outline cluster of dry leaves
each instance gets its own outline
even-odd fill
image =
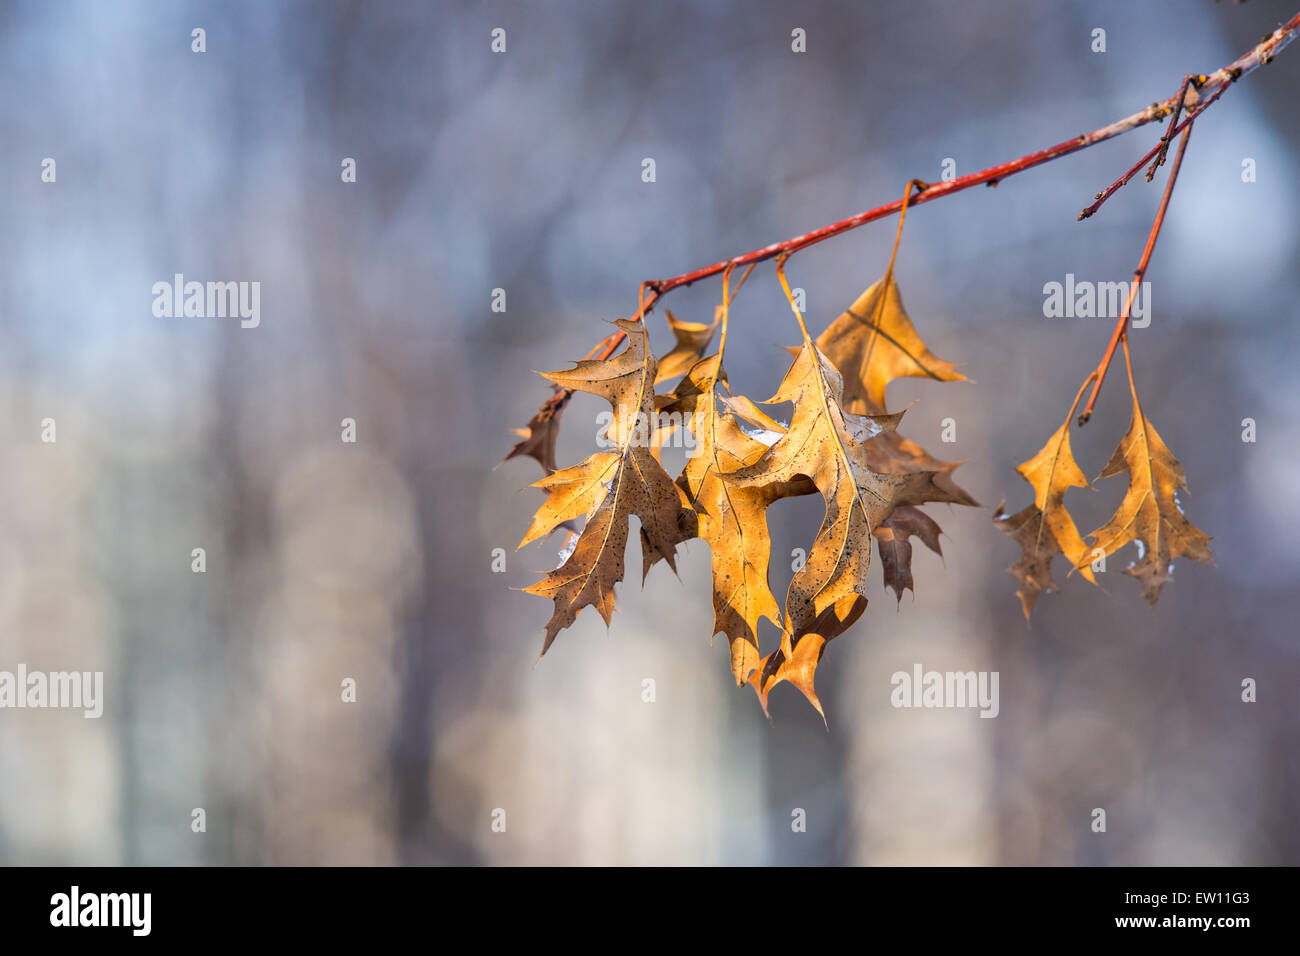
[[[804,339],[776,394],[762,404],[792,404],[789,426],[777,422],[744,396],[731,394],[723,366],[730,298],[725,277],[722,303],[712,324],[685,323],[666,315],[677,344],[657,361],[643,321],[617,320],[627,347],[606,359],[585,359],[569,370],[544,374],[558,389],[588,392],[605,398],[614,410],[602,450],[570,468],[555,467],[555,437],[562,401],[550,401],[531,422],[508,457],[529,455],[541,463],[547,475],[535,484],[547,495],[519,547],[563,528],[569,534],[560,565],[526,591],[554,601],[541,652],[590,604],[610,623],[632,516],[639,518],[643,577],[660,560],[675,568],[676,545],[698,536],[711,550],[715,634],[726,635],[734,680],[754,688],[765,711],[771,690],[784,681],[796,686],[822,714],[814,674],[828,643],[846,631],[863,614],[873,540],[882,564],[885,584],[899,596],[912,585],[912,538],[939,554],[941,528],[922,506],[936,502],[977,505],[951,478],[957,463],[938,460],[898,431],[903,414],[887,412],[886,387],[898,377],[915,376],[946,382],[966,380],[953,364],[936,357],[922,341],[904,308],[891,268],[813,341],[791,297]],[[1112,520],[1092,535],[1106,555],[1130,541],[1139,541],[1143,556],[1131,569],[1153,604],[1175,555],[1209,561],[1208,538],[1184,519],[1176,495],[1185,485],[1183,472],[1138,407],[1135,392],[1133,423],[1102,477],[1128,471],[1130,490]],[[1053,589],[1050,560],[1061,554],[1090,581],[1096,553],[1085,544],[1063,504],[1066,489],[1088,485],[1069,451],[1069,418],[1038,455],[1018,468],[1035,490],[1035,503],[1011,516],[999,509],[993,521],[1018,541],[1024,552],[1013,568],[1026,618],[1040,592]],[[803,566],[794,573],[782,610],[769,586],[770,539],[765,509],[783,497],[821,494],[825,515]],[[645,421],[662,412],[689,413],[696,446],[676,481],[663,469],[657,440],[646,441]],[[764,655],[757,636],[763,617],[780,629],[780,644]],[[718,352],[703,356],[721,327]]]
[[[766,710],[768,693],[782,681],[795,685],[822,711],[814,686],[815,671],[827,644],[848,629],[865,610],[867,574],[874,540],[888,585],[899,595],[912,585],[912,537],[938,553],[940,527],[920,506],[932,502],[977,503],[950,478],[957,464],[938,460],[897,431],[903,414],[886,412],[885,387],[898,376],[919,376],[945,382],[965,379],[953,366],[930,352],[908,318],[891,272],[871,286],[813,342],[807,331],[782,384],[767,404],[793,403],[790,424],[783,426],[728,386],[722,363],[729,307],[727,292],[712,325],[680,322],[668,314],[677,345],[658,362],[650,352],[645,324],[619,319],[628,346],[607,360],[588,360],[544,376],[561,388],[594,393],[609,401],[614,414],[605,436],[610,447],[569,468],[556,469],[553,459],[557,416],[545,410],[531,422],[510,456],[531,455],[549,472],[537,485],[547,495],[520,547],[565,526],[571,535],[562,564],[527,591],[555,601],[542,650],[590,604],[609,622],[616,583],[622,579],[631,515],[640,519],[644,574],[661,559],[673,566],[676,545],[697,536],[710,544],[716,633],[727,637],[734,679],[752,685]],[[780,498],[820,493],[826,513],[805,562],[792,578],[783,611],[769,587],[770,540],[765,509]],[[696,445],[676,481],[663,470],[655,441],[646,442],[641,422],[661,411],[689,414]],[[757,638],[762,617],[780,628],[780,644],[764,656]],[[704,357],[719,326],[723,332],[717,353]],[[655,389],[681,376],[670,392]]]
[[[994,523],[1021,544],[1023,555],[1010,570],[1020,583],[1017,593],[1027,619],[1040,592],[1055,590],[1049,567],[1053,556],[1061,555],[1090,582],[1096,584],[1092,566],[1130,542],[1136,543],[1140,556],[1124,572],[1140,581],[1144,598],[1154,607],[1164,584],[1171,579],[1173,557],[1187,557],[1203,563],[1213,563],[1209,536],[1191,524],[1185,516],[1178,495],[1188,489],[1184,472],[1142,410],[1133,381],[1127,341],[1123,340],[1133,406],[1130,426],[1098,479],[1128,473],[1128,491],[1111,519],[1089,535],[1091,544],[1085,543],[1063,501],[1069,488],[1090,486],[1073,456],[1068,433],[1078,397],[1062,425],[1034,457],[1018,466],[1018,472],[1033,486],[1035,502],[1012,516],[1004,513],[1002,503],[994,516]]]

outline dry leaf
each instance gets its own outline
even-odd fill
[[[816,339],[817,346],[845,376],[842,406],[852,414],[879,414],[885,411],[885,389],[894,378],[910,375],[945,381],[966,381],[952,363],[936,358],[919,336],[904,309],[891,272],[868,289]],[[977,507],[978,503],[950,477],[960,463],[939,460],[897,431],[885,432],[865,450],[871,470],[884,473],[934,472],[937,495],[932,500]],[[913,587],[910,544],[905,533],[897,536],[887,524],[876,532],[886,583],[901,600],[902,589]],[[923,512],[917,511],[904,519],[914,530],[931,549],[938,552],[939,525]],[[888,289],[882,303],[881,290]]]
[[[825,713],[815,690],[815,673],[829,641],[843,633],[856,622],[865,610],[867,600],[857,595],[846,595],[823,610],[821,614],[808,623],[789,656],[784,649],[778,649],[766,658],[761,669],[754,671],[748,681],[757,694],[764,713],[768,715],[768,699],[772,690],[781,683],[787,682],[798,688],[809,700],[825,722]]]
[[[586,518],[582,531],[570,533],[559,566],[527,590],[555,601],[542,650],[590,604],[610,623],[632,516],[640,518],[644,575],[660,560],[675,568],[676,545],[698,536],[711,547],[714,634],[727,636],[733,680],[753,687],[766,713],[772,688],[788,681],[826,718],[814,682],[826,646],[863,615],[873,540],[881,560],[884,583],[900,603],[904,590],[913,590],[913,538],[941,556],[941,527],[921,507],[932,503],[977,504],[951,477],[959,463],[940,460],[897,430],[903,413],[888,413],[887,386],[900,377],[920,377],[942,382],[968,381],[955,365],[931,353],[907,314],[893,273],[903,216],[887,272],[813,340],[783,271],[789,252],[776,255],[777,274],[803,332],[803,341],[770,404],[792,404],[788,427],[741,395],[731,395],[723,365],[732,270],[739,259],[722,264],[724,302],[709,325],[666,317],[676,344],[656,363],[643,322],[617,321],[629,344],[621,354],[546,375],[557,388],[508,456],[533,456],[548,474],[535,485],[547,494],[520,546]],[[1020,544],[1022,553],[1011,569],[1026,620],[1042,592],[1056,590],[1050,564],[1058,553],[1094,585],[1091,560],[1135,541],[1141,553],[1128,570],[1154,605],[1177,557],[1212,562],[1208,537],[1184,518],[1177,494],[1187,488],[1182,468],[1141,413],[1135,396],[1131,427],[1100,477],[1129,472],[1129,490],[1112,519],[1092,536],[1099,546],[1089,549],[1064,504],[1068,489],[1090,487],[1072,455],[1068,419],[1018,471],[1034,489],[1034,502],[1012,516],[999,504],[993,522]],[[777,499],[815,493],[823,498],[824,516],[802,566],[796,568],[782,609],[769,587],[771,544],[766,511]],[[559,414],[571,389],[606,397],[616,413],[603,436],[610,446],[569,469],[555,469],[555,436]],[[694,442],[675,484],[659,464],[660,450],[688,429]],[[666,292],[699,277],[694,273],[642,286],[639,318]],[[764,617],[779,629],[780,644],[764,657],[758,637]],[[1089,382],[1100,388],[1101,368],[1080,387],[1076,408]],[[655,386],[680,378],[672,393],[656,395]],[[703,357],[721,327],[717,354]],[[663,421],[660,412],[684,416]]]
[[[654,384],[659,384],[685,374],[701,359],[708,348],[720,323],[721,311],[716,312],[713,324],[684,322],[677,319],[671,311],[666,310],[666,320],[676,340],[674,347],[659,360]]]
[[[682,494],[648,449],[648,424],[654,411],[655,360],[648,350],[648,336],[642,323],[619,319],[615,324],[627,334],[627,348],[607,360],[584,360],[570,370],[544,374],[555,384],[605,397],[615,412],[605,436],[617,450],[596,453],[578,465],[554,472],[535,484],[548,493],[520,547],[584,514],[589,517],[567,560],[526,592],[551,598],[556,606],[546,628],[543,655],[560,630],[572,624],[582,607],[595,606],[608,625],[614,606],[614,584],[623,579],[625,550],[631,514],[641,519],[645,570],[661,559],[673,566],[676,544],[683,540],[679,519]]]
[[[728,638],[733,678],[742,685],[761,661],[757,634],[761,617],[781,626],[780,609],[768,583],[770,544],[765,508],[779,496],[759,485],[739,486],[732,483],[729,475],[758,461],[768,450],[768,444],[747,434],[732,414],[718,414],[717,384],[721,377],[720,355],[714,355],[696,364],[675,390],[675,402],[667,407],[691,414],[697,444],[678,481],[695,513],[699,537],[707,542],[711,551],[715,619],[713,634],[722,633]],[[728,397],[729,402],[743,408],[744,404]]]
[[[1072,454],[1069,437],[1070,420],[1068,418],[1035,456],[1017,467],[1017,471],[1030,483],[1035,492],[1035,502],[1014,515],[1006,515],[1001,503],[993,518],[994,524],[1015,539],[1022,546],[1022,557],[1008,570],[1021,582],[1017,592],[1027,621],[1040,592],[1056,590],[1050,571],[1051,559],[1060,553],[1091,582],[1096,583],[1090,567],[1090,552],[1064,505],[1064,495],[1070,487],[1089,487]]]
[[[1179,491],[1187,491],[1185,472],[1141,410],[1135,395],[1130,427],[1098,479],[1129,472],[1129,490],[1111,520],[1089,536],[1108,556],[1130,541],[1138,544],[1139,558],[1124,571],[1141,582],[1145,599],[1154,607],[1164,584],[1171,580],[1173,557],[1185,557],[1212,565],[1213,557],[1209,544],[1210,537],[1190,523],[1185,516],[1178,498]]]
[[[894,589],[897,598],[900,602],[903,589],[914,589],[911,567],[912,548],[909,538],[915,536],[931,550],[937,554],[942,554],[939,538],[941,530],[938,524],[921,509],[910,505],[903,505],[896,508],[891,516],[874,530],[883,570],[885,587]]]
[[[523,428],[513,430],[523,439],[515,444],[503,461],[522,456],[533,457],[548,475],[557,469],[555,451],[561,414],[563,410],[563,390],[557,386],[553,388],[552,396],[540,408]]]
[[[878,414],[886,411],[885,393],[887,384],[899,377],[915,376],[948,382],[967,381],[953,363],[940,359],[932,353],[919,336],[905,310],[892,272],[872,285],[817,338],[816,345],[844,375],[843,407],[858,414]]]
[[[901,415],[859,416],[846,413],[838,405],[843,388],[841,375],[807,340],[769,404],[794,402],[791,425],[760,460],[731,476],[734,485],[760,488],[777,498],[801,491],[805,481],[810,479],[826,501],[825,517],[803,567],[795,573],[788,592],[781,648],[769,658],[753,682],[765,709],[769,690],[783,680],[795,684],[824,716],[814,688],[815,669],[825,645],[859,618],[867,603],[865,594],[873,531],[901,504],[914,504],[940,496],[933,472],[879,473],[869,468],[867,447],[881,433],[895,428]]]
[[[864,450],[864,454],[869,465],[873,470],[888,473],[922,472],[935,474],[933,497],[927,498],[926,502],[942,502],[978,507],[978,502],[952,480],[951,474],[961,463],[937,460],[921,447],[895,430],[880,435],[879,440]]]

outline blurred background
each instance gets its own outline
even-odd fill
[[[1032,493],[1013,470],[1054,432],[1110,335],[1111,319],[1044,318],[1044,283],[1129,279],[1165,182],[1134,181],[1085,224],[1076,213],[1159,138],[1154,125],[1003,182],[918,208],[909,217],[896,274],[918,331],[977,384],[896,383],[890,406],[912,403],[904,430],[941,458],[966,460],[956,477],[985,507],[930,509],[944,527],[944,558],[916,550],[916,598],[876,590],[864,619],[826,651],[818,682],[830,729],[793,688],[775,690],[769,724],[750,690],[732,686],[723,639],[710,646],[709,549],[699,540],[637,587],[634,554],[612,629],[587,610],[534,668],[550,603],[518,591],[554,565],[560,537],[514,552],[540,500],[531,459],[497,465],[548,389],[532,371],[567,367],[636,307],[637,288],[895,199],[911,176],[938,181],[946,158],[960,176],[1098,127],[1175,92],[1182,75],[1221,68],[1294,13],[1295,1],[1040,4],[1026,0],[852,3],[28,2],[0,8],[4,212],[0,254],[0,670],[103,670],[106,701],[99,721],[68,710],[0,710],[0,863],[18,864],[1300,864],[1299,498],[1295,467],[1300,434],[1298,45],[1234,88],[1198,123],[1151,270],[1153,322],[1131,336],[1143,407],[1188,473],[1187,516],[1214,537],[1215,568],[1182,561],[1154,612],[1114,555],[1098,590],[1063,572],[1026,627],[1008,574],[1019,548],[989,523],[1000,498],[1017,511]],[[727,358],[733,388],[758,400],[774,392],[798,334],[770,267],[759,267],[735,302]],[[817,332],[884,271],[895,225],[888,219],[801,253],[788,267]],[[1001,714],[891,708],[890,674],[923,668],[1000,672]],[[261,321],[154,317],[152,284],[173,277],[261,282]],[[1083,471],[1097,475],[1129,422],[1122,368],[1073,446]],[[773,506],[772,589],[784,596],[791,550],[811,543],[821,505],[806,498]],[[601,401],[580,395],[566,412],[558,461],[573,464],[593,450]],[[1066,499],[1082,531],[1101,525],[1125,493],[1123,477]],[[666,299],[679,319],[708,321],[721,290],[713,280]],[[651,320],[656,349],[671,344],[661,312]],[[1245,677],[1258,680],[1258,703],[1240,702]],[[1107,809],[1107,833],[1090,832],[1095,807]],[[40,181],[44,158],[57,160],[57,182]]]

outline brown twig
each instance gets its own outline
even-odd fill
[[[1141,158],[1134,166],[1102,192],[1097,194],[1095,203],[1080,212],[1076,220],[1081,221],[1093,215],[1107,199],[1122,187],[1149,161],[1163,150],[1167,149],[1167,141],[1163,137],[1160,142]],[[1217,100],[1228,87],[1232,81],[1226,81],[1193,112],[1189,111],[1182,123],[1171,128],[1169,135],[1175,135],[1189,127],[1193,120]]]
[[[1122,339],[1127,350],[1126,332],[1132,304],[1142,282],[1164,220],[1192,129],[1190,122],[1184,130],[1153,225],[1129,290],[1126,304],[1112,334],[1108,347],[1095,373],[1096,378],[1090,398],[1077,423],[1082,427],[1090,418],[1097,398],[1117,346]]]
[[[1158,168],[1165,164],[1169,144],[1173,141],[1174,131],[1186,101],[1187,88],[1192,85],[1198,93],[1205,78],[1188,74],[1185,78],[1165,134],[1161,139],[1158,154],[1147,171],[1145,181],[1149,183],[1153,180]]]

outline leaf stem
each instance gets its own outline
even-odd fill
[[[1066,417],[1065,422],[1068,424],[1073,417],[1075,411],[1087,387],[1095,381],[1098,376],[1097,369],[1090,373],[1081,386],[1076,396]]]
[[[1130,352],[1127,336],[1126,334],[1122,339],[1125,361],[1130,388],[1135,410],[1140,410],[1140,407],[1134,377]]]
[[[1095,373],[1097,377],[1089,400],[1078,421],[1082,427],[1091,417],[1096,400],[1117,346],[1123,338],[1127,350],[1126,334],[1132,304],[1144,278],[1149,262],[1162,227],[1192,129],[1190,121],[1184,130],[1153,225],[1129,290],[1125,306],[1117,322],[1106,351]]]
[[[899,220],[888,266],[885,275],[892,276],[903,232],[908,207],[911,201],[913,188],[915,188],[922,192],[929,188],[929,184],[919,179],[912,179],[907,185],[901,204],[899,212]]]
[[[879,336],[885,307],[904,228],[907,210],[911,200],[913,188],[918,188],[923,192],[929,185],[918,179],[912,179],[906,186],[900,210],[898,224],[888,266],[880,284],[881,291],[872,318],[872,331],[871,336],[863,350],[862,366],[865,370],[872,357],[875,344]]]
[[[776,259],[776,271],[778,279],[784,291],[792,310],[795,315],[806,344],[811,346],[812,340],[807,328],[802,314],[797,305],[784,271],[785,263],[789,259],[789,254],[783,254]]]
[[[729,310],[733,295],[729,293],[730,276],[734,267],[729,266],[724,272],[722,278],[723,292],[721,310],[721,327],[718,350],[718,360],[710,384],[712,388],[721,372],[722,362],[727,338],[729,319]],[[746,270],[737,286],[736,292],[748,275],[750,270]]]

